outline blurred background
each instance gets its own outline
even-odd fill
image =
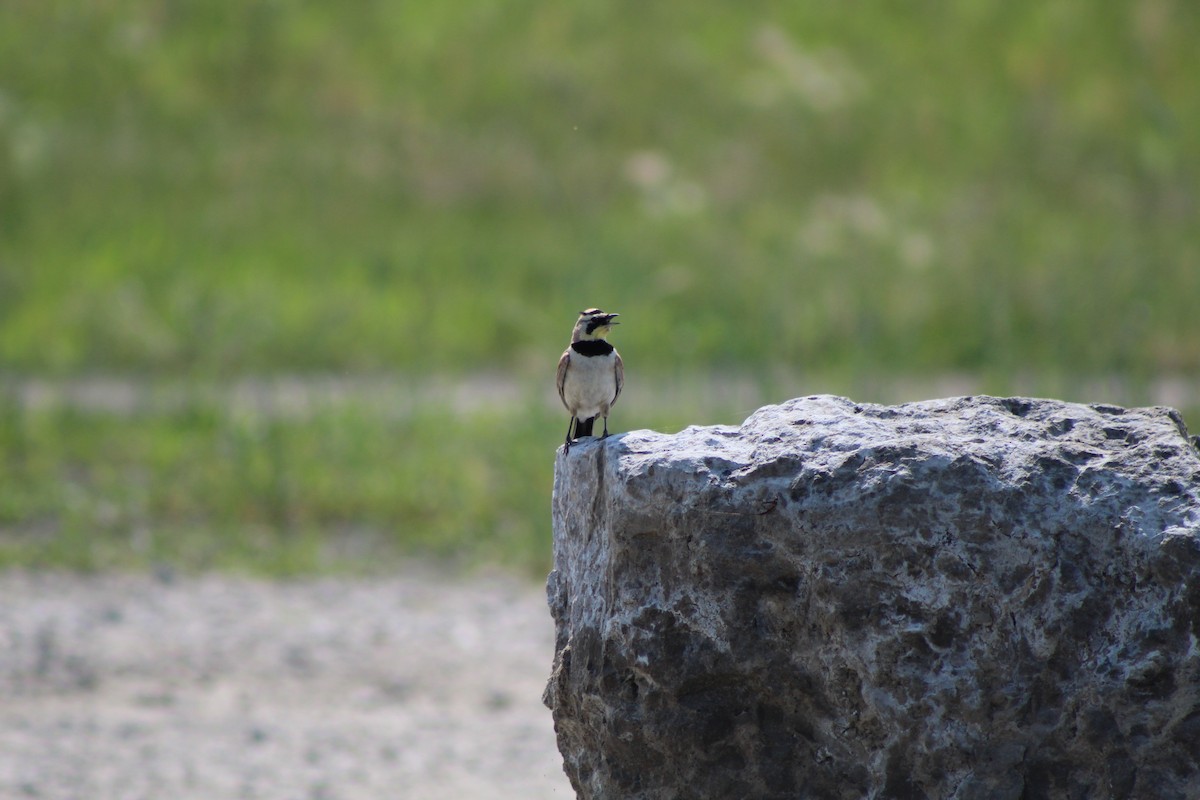
[[[627,364],[627,389],[611,420],[613,431],[739,422],[761,404],[827,391],[874,403],[973,393],[1045,395],[1086,402],[1176,405],[1200,427],[1200,6],[1184,0],[899,3],[625,2],[316,3],[302,0],[6,0],[0,7],[0,563],[26,566],[231,568],[270,573],[378,569],[413,553],[463,564],[499,563],[536,577],[548,567],[552,462],[567,422],[553,388],[554,368],[579,309],[596,305],[623,315],[613,337]]]

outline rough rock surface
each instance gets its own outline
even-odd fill
[[[555,562],[547,593],[556,624],[556,658],[546,695],[568,774],[580,798],[1014,798],[1200,798],[1200,459],[1177,413],[1165,408],[1132,409],[1015,398],[968,397],[884,407],[817,395],[763,408],[739,427],[693,427],[672,436],[642,430],[578,445],[557,458],[553,502]]]

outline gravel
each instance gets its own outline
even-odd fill
[[[573,797],[557,753],[550,714],[540,703],[553,652],[553,627],[540,588],[504,576],[450,577],[414,568],[403,575],[382,579],[329,578],[280,582],[225,576],[0,574],[0,798],[51,798],[55,800],[265,798],[296,800],[350,800],[362,798],[530,800]]]

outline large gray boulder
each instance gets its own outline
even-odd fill
[[[642,430],[577,445],[557,457],[553,497],[554,563],[547,592],[557,631],[554,669],[546,693],[568,775],[580,798],[717,798],[1014,798],[1199,798],[1200,788],[1200,459],[1177,413],[1165,408],[1127,409],[1044,400],[970,397],[886,407],[819,395],[761,409],[739,427],[693,427],[672,436]]]

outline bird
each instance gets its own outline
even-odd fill
[[[599,415],[603,420],[603,438],[608,437],[607,421],[610,410],[620,396],[624,382],[624,367],[619,353],[606,339],[619,314],[605,312],[598,308],[590,308],[581,312],[572,330],[571,343],[559,360],[557,371],[557,387],[559,395],[570,416],[564,447],[564,451],[569,451],[573,438],[592,435],[595,418]]]

